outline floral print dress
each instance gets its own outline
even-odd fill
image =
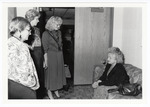
[[[8,79],[12,80],[25,86],[29,87],[34,90],[38,89],[39,87],[39,82],[35,66],[32,59],[30,54],[29,51],[29,50],[26,44],[20,41],[16,38],[14,37],[10,37],[8,40]]]

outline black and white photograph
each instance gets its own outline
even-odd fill
[[[3,93],[4,97],[3,100],[8,102],[11,101],[41,101],[83,101],[83,100],[100,102],[103,101],[116,101],[120,102],[125,101],[130,101],[134,103],[144,103],[148,96],[146,93],[147,82],[144,82],[147,77],[147,60],[144,60],[147,56],[146,49],[148,40],[147,33],[146,17],[147,13],[147,3],[142,2],[128,3],[94,3],[58,3],[50,2],[46,3],[16,2],[4,2],[2,6],[3,11],[2,16],[2,30],[4,37],[2,37],[2,43],[6,45],[3,53],[6,57],[6,62],[2,64],[3,68]]]

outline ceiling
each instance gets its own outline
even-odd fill
[[[46,17],[47,19],[51,17],[52,16],[58,16],[62,18],[64,20],[74,20],[75,14],[75,8],[73,7],[42,7],[42,12],[43,10],[46,14]]]

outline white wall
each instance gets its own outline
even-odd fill
[[[123,8],[114,8],[114,17],[113,32],[113,46],[120,47],[118,48],[122,49],[122,33],[123,27],[122,29],[123,25]]]
[[[17,7],[17,16],[25,17],[25,13],[30,9],[33,9],[33,7]]]
[[[113,46],[119,47],[123,52],[125,56],[125,62],[136,66],[140,68],[142,68],[142,8],[130,8],[124,7],[126,8],[114,8],[114,26],[113,39]]]

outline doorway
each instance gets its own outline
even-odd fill
[[[75,8],[73,7],[39,7],[39,10],[41,14],[41,16],[39,20],[38,26],[40,29],[41,37],[42,35],[42,34],[45,30],[45,25],[48,19],[52,16],[58,16],[62,18],[63,22],[62,27],[61,25],[60,30],[62,35],[63,51],[64,61],[65,67],[67,67],[69,69],[71,76],[67,77],[67,79],[71,79],[72,82],[70,83],[73,83],[74,77],[74,32],[75,24],[74,26],[75,20]]]
[[[74,25],[62,25],[61,32],[62,30],[62,35],[63,47],[63,51],[64,61],[65,67],[69,68],[70,73],[71,75],[71,77],[68,77],[72,79],[73,82],[74,72]]]

